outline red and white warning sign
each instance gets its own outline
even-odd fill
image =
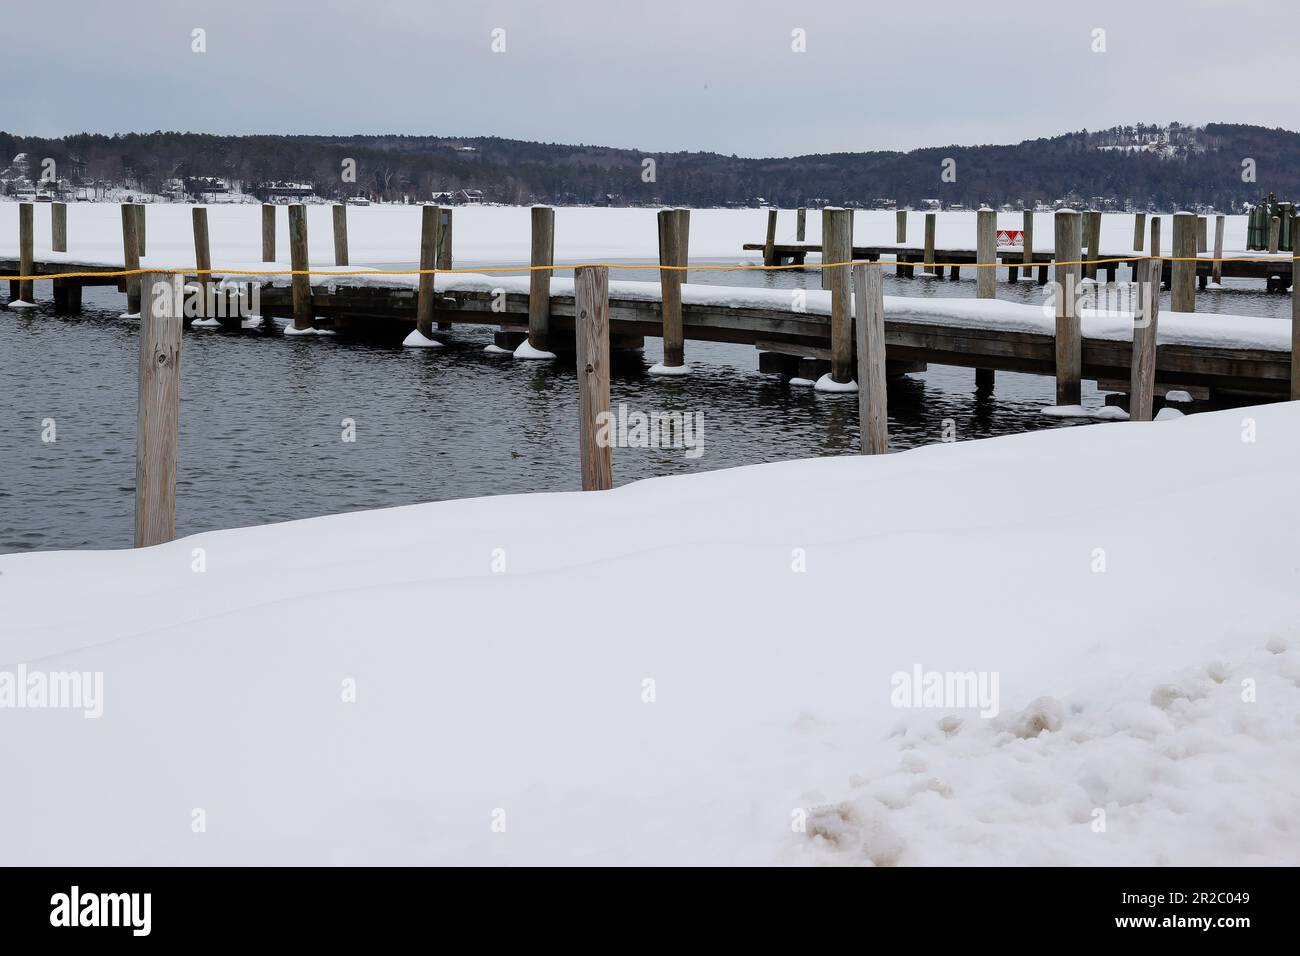
[[[997,232],[996,243],[999,246],[1023,246],[1023,230],[1004,229]]]

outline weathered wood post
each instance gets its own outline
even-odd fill
[[[855,299],[860,429],[862,454],[883,454],[888,451],[887,420],[886,354],[884,332],[883,280],[879,263],[854,265],[853,276]]]
[[[1146,226],[1146,213],[1136,213],[1134,221],[1134,232],[1133,247],[1135,251],[1142,251],[1144,247],[1145,232]]]
[[[19,275],[30,276],[34,274],[34,208],[32,202],[19,203]],[[20,304],[34,304],[34,282],[29,279],[18,283],[17,300],[10,303],[11,308]]]
[[[1055,288],[1056,322],[1055,334],[1056,402],[1058,406],[1081,405],[1081,335],[1077,295],[1081,274],[1082,223],[1080,213],[1070,210],[1060,210],[1055,215]]]
[[[1158,275],[1163,289],[1168,287],[1164,277],[1169,270],[1166,263],[1160,258],[1162,242],[1161,235],[1161,220],[1159,216],[1154,216],[1151,221],[1150,233],[1151,239],[1151,256],[1160,263]]]
[[[450,270],[454,268],[453,261],[453,211],[451,207],[440,207],[440,224],[439,245],[437,261],[439,270]],[[441,330],[449,330],[453,327],[451,322],[439,322],[437,327]]]
[[[133,207],[136,218],[136,230],[138,245],[138,252],[140,257],[147,255],[146,246],[146,206],[142,203],[136,203]]]
[[[931,275],[942,275],[935,265],[935,248],[936,212],[927,212],[925,216],[924,235],[924,248],[923,257],[925,261],[924,272]]]
[[[51,207],[51,250],[55,252],[67,252],[67,204],[63,202],[52,202]]]
[[[977,299],[996,299],[996,212],[988,207],[981,207],[977,214],[976,272],[977,286]],[[994,384],[994,368],[976,368],[976,387],[983,391],[991,390]]]
[[[1269,221],[1268,244],[1268,251],[1271,255],[1277,253],[1279,249],[1280,225],[1280,218],[1274,215]]]
[[[907,213],[905,209],[896,210],[896,243],[903,245],[907,239]],[[914,270],[914,266],[903,258],[900,251],[895,253],[896,264],[896,275],[903,277],[912,277]]]
[[[1196,252],[1196,215],[1182,210],[1173,216],[1172,281],[1171,312],[1189,313],[1195,311],[1197,257]]]
[[[822,270],[830,272],[831,310],[831,380],[837,384],[846,384],[853,381],[853,340],[850,273],[847,266]],[[823,254],[827,263],[847,263],[852,257],[852,209],[828,208],[823,211],[823,216],[829,218],[827,250]]]
[[[1098,269],[1097,261],[1100,257],[1101,214],[1099,210],[1094,209],[1086,211],[1083,223],[1086,235],[1088,265],[1084,270],[1083,277],[1096,280]]]
[[[528,324],[528,341],[534,357],[553,358],[554,354],[548,351],[548,341],[550,306],[550,285],[552,273],[554,242],[554,208],[543,206],[534,206],[531,210],[531,231],[530,282]]]
[[[1198,215],[1197,220],[1197,248],[1198,254],[1203,253],[1208,251],[1208,240],[1207,236],[1208,226],[1208,217]]]
[[[1212,272],[1212,279],[1215,284],[1222,284],[1222,262],[1224,250],[1225,222],[1226,216],[1221,214],[1215,216],[1215,233]]]
[[[805,207],[799,207],[796,213],[796,241],[801,243],[805,241],[806,235],[806,215],[807,211]]]
[[[977,298],[996,298],[996,212],[988,207],[981,207],[977,213],[976,259]]]
[[[438,206],[426,205],[421,208],[420,272],[417,290],[417,332],[422,339],[431,342],[437,341],[432,338],[434,309],[436,259],[440,240],[439,236],[441,215]],[[417,344],[420,338],[407,337],[406,344]]]
[[[262,262],[274,262],[276,258],[276,208],[273,204],[266,203],[262,204]]]
[[[175,539],[175,489],[178,440],[182,327],[183,276],[149,273],[144,276],[139,341],[135,510],[135,547],[147,547]]]
[[[575,313],[576,363],[579,391],[579,420],[582,490],[606,490],[612,487],[612,436],[609,421],[610,391],[610,345],[608,287],[608,269],[602,265],[575,269]]]
[[[1022,262],[1026,279],[1030,277],[1034,258],[1033,247],[1034,211],[1030,209],[1024,209],[1022,215]]]
[[[131,204],[121,204],[124,258],[124,271],[131,271],[140,269],[140,247],[137,230],[139,220]],[[125,276],[124,280],[127,297],[127,314],[133,316],[141,314],[141,277],[137,275]]]
[[[830,227],[830,219],[825,212],[827,207],[823,207],[820,213],[821,235],[821,258],[823,266],[820,271],[820,281],[822,290],[829,290],[831,286],[831,271],[823,267],[825,263],[831,261],[828,254]]]
[[[1134,421],[1151,421],[1153,416],[1154,388],[1157,348],[1157,330],[1160,293],[1160,261],[1148,258],[1139,264],[1138,270],[1136,307],[1134,313],[1134,332],[1131,364],[1130,419]]]
[[[775,242],[777,219],[777,209],[773,208],[768,210],[767,225],[764,248],[764,266],[773,266],[777,264],[774,246]]]
[[[192,220],[197,276],[197,284],[200,295],[200,304],[199,316],[208,318],[208,310],[211,262],[207,215],[207,207],[195,206],[192,210]]]
[[[685,373],[681,286],[684,279],[684,273],[677,269],[660,269],[662,309],[663,362],[649,369],[651,374],[668,375]],[[685,266],[688,260],[689,210],[685,209],[662,210],[658,213],[660,266]]]
[[[343,204],[333,204],[332,211],[333,237],[335,266],[349,266],[349,258],[347,228],[347,207]]]
[[[292,277],[291,293],[293,322],[286,330],[290,334],[302,334],[313,328],[314,316],[309,269],[308,236],[305,208],[303,204],[298,203],[288,206],[289,235]]]

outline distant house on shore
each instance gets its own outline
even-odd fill
[[[261,184],[257,191],[263,199],[274,202],[278,201],[283,202],[297,199],[314,198],[314,191],[311,185],[306,184],[276,181]]]
[[[436,204],[457,205],[475,205],[483,203],[483,195],[481,191],[476,189],[460,189],[452,191],[436,191],[431,194],[431,201]]]
[[[230,193],[230,188],[227,182],[221,178],[209,176],[198,176],[196,177],[187,177],[184,182],[186,192],[202,200],[204,196],[213,195],[222,195]]]

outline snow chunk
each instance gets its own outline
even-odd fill
[[[514,358],[529,360],[551,360],[557,357],[555,353],[534,348],[526,337],[523,342],[513,351]]]
[[[647,370],[647,374],[658,376],[673,377],[685,376],[690,374],[690,366],[685,364],[678,366],[671,367],[660,363],[656,363]]]
[[[435,339],[426,337],[416,328],[403,340],[402,347],[417,348],[439,348],[443,347],[443,343]]]
[[[826,393],[856,393],[859,389],[856,381],[852,381],[845,383],[838,383],[834,381],[830,373],[826,373],[818,379],[814,386],[816,391]]]

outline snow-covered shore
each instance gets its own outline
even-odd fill
[[[1148,424],[1116,424],[929,447],[896,455],[798,461],[641,482],[607,492],[468,499],[206,534],[141,551],[41,553],[0,557],[0,672],[103,672],[102,716],[71,709],[0,709],[0,754],[10,785],[0,789],[0,843],[7,863],[952,863],[1207,864],[1300,862],[1300,507],[1300,405],[1288,403]],[[997,676],[998,715],[950,706],[899,708],[897,675],[920,670]]]
[[[561,207],[555,210],[555,255],[556,262],[658,260],[656,208]],[[454,254],[457,265],[471,266],[528,262],[530,251],[530,212],[527,207],[469,206],[454,209]],[[35,218],[35,243],[38,259],[117,264],[122,263],[121,208],[113,203],[69,203],[68,208],[68,254],[51,253],[49,207],[37,207]],[[348,232],[351,263],[366,265],[416,261],[419,253],[420,206],[375,205],[348,208]],[[753,260],[759,253],[742,251],[743,244],[764,241],[767,215],[764,209],[696,209],[690,215],[690,260]],[[218,269],[260,259],[261,211],[257,204],[219,204],[208,207],[211,259]],[[143,264],[167,268],[192,268],[195,262],[190,204],[156,204],[147,206],[147,253]],[[944,211],[936,219],[936,245],[942,249],[974,249],[976,212]],[[854,217],[855,245],[892,245],[896,239],[894,212],[881,210],[856,210]],[[309,256],[313,263],[333,263],[331,210],[328,205],[307,205]],[[1107,254],[1131,250],[1134,218],[1129,214],[1105,214],[1102,220],[1102,246]],[[18,203],[0,203],[0,255],[17,255]],[[1263,256],[1245,252],[1246,216],[1227,216],[1225,227],[1226,254]],[[1035,213],[1035,249],[1050,252],[1054,243],[1053,213]],[[277,261],[287,266],[289,259],[287,212],[277,211]],[[777,242],[796,241],[795,212],[783,209],[778,216]],[[922,245],[925,213],[915,210],[908,214],[908,246]],[[820,242],[820,212],[807,211],[806,242]],[[1021,229],[1021,213],[998,213],[999,229]],[[1164,253],[1168,254],[1173,219],[1163,216]]]

